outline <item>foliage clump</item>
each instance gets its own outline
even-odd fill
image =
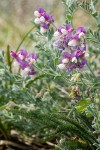
[[[33,26],[35,26],[37,30],[33,34],[31,33],[32,29],[27,33],[19,45],[15,52],[11,51],[8,45],[6,52],[1,51],[0,56],[0,131],[2,134],[4,139],[12,141],[12,136],[11,131],[16,130],[19,135],[23,137],[23,140],[26,136],[31,138],[32,142],[35,141],[35,144],[41,147],[42,144],[43,148],[48,145],[50,149],[61,150],[100,150],[100,89],[99,66],[97,62],[99,61],[100,32],[100,14],[96,11],[95,6],[98,0],[93,0],[89,3],[90,2],[81,2],[77,1],[63,0],[66,8],[66,19],[65,23],[61,26],[57,28],[54,23],[54,17],[48,14],[44,9],[40,8],[34,12],[36,18],[33,22]],[[97,30],[94,31],[85,27],[79,27],[76,29],[73,28],[72,21],[74,12],[78,7],[82,8],[92,15],[96,21],[97,25]],[[20,49],[25,39],[28,35],[35,44],[34,49],[36,53],[29,54],[26,50]],[[14,72],[14,65],[18,68],[17,73]],[[95,56],[97,61],[93,60],[91,61],[93,55]],[[32,145],[28,149],[35,149]],[[9,145],[9,142],[6,144]],[[17,147],[18,145],[14,146]]]

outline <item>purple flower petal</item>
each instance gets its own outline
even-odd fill
[[[43,22],[40,24],[42,28],[43,27],[45,29],[49,29],[49,24],[47,24]]]
[[[36,72],[33,68],[32,70],[28,72],[28,75],[35,75],[36,73]]]
[[[63,33],[61,32],[62,26],[59,26],[57,30],[58,30],[59,33]]]
[[[17,53],[16,53],[12,51],[11,50],[10,55],[14,58],[18,57]]]
[[[50,15],[49,14],[45,12],[43,15],[46,21],[52,23],[54,22],[54,16]]]
[[[20,53],[23,57],[24,56],[25,59],[27,56],[28,55],[26,50],[22,49],[19,51],[19,55]]]
[[[74,69],[76,69],[76,65],[69,65],[71,66],[67,67],[67,71],[70,72]]]
[[[62,63],[63,58],[59,58],[59,61]]]
[[[81,65],[85,65],[87,62],[87,60],[83,59],[81,63]]]
[[[41,15],[42,14],[45,12],[43,8],[39,8],[38,11]]]
[[[80,45],[80,50],[85,51],[86,51],[86,43]]]
[[[79,48],[79,50],[77,50],[75,56],[76,58],[80,58],[84,57],[85,54],[83,50],[82,52]]]
[[[71,32],[73,29],[70,24],[66,24],[66,30],[69,32]]]
[[[72,57],[71,54],[68,53],[68,52],[64,52],[62,53],[64,57],[70,59]]]
[[[35,53],[30,53],[28,57],[29,60],[31,58],[37,60],[37,57]]]
[[[26,67],[30,66],[29,65],[28,62],[24,60],[23,60],[21,61],[20,62],[20,66],[23,71]]]
[[[49,21],[50,19],[50,15],[49,14],[45,12],[43,15],[46,21]]]
[[[83,27],[79,27],[76,29],[76,33],[79,34],[82,32],[85,34],[86,34],[86,29]]]
[[[16,62],[17,60],[20,64],[21,60],[18,56],[18,53],[16,53],[12,51],[11,50],[10,54],[12,57],[16,59]]]
[[[51,22],[54,23],[55,19],[54,20],[54,16],[51,15],[50,18],[51,18]]]
[[[76,34],[73,34],[71,38],[77,40],[78,40],[78,34],[74,33]]]
[[[64,45],[63,45],[61,40],[58,40],[54,42],[53,45],[53,46],[58,48],[60,50],[64,50],[65,49]]]

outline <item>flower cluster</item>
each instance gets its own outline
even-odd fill
[[[18,53],[11,51],[10,55],[14,58],[15,58],[14,65],[15,66],[20,66],[21,71],[21,75],[25,77],[25,76],[29,76],[37,74],[36,73],[33,67],[33,64],[36,62],[37,58],[36,54],[32,53],[28,54],[26,50],[21,49]]]
[[[79,27],[75,30],[71,27],[72,26],[68,24],[64,27],[60,26],[54,34],[55,37],[57,37],[57,39],[53,44],[53,46],[62,51],[62,56],[64,57],[60,58],[61,65],[60,63],[58,66],[60,69],[68,69],[66,70],[70,72],[74,69],[79,68],[83,68],[87,61],[86,61],[85,57],[89,55],[88,54],[86,51],[86,44],[85,37],[86,31],[83,27]]]
[[[50,24],[54,23],[54,17],[53,16],[48,14],[43,8],[39,8],[38,10],[34,12],[34,16],[36,17],[34,21],[36,23],[34,24],[39,24],[40,26],[40,32],[43,33],[44,33],[49,29],[50,25]]]

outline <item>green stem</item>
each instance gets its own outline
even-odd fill
[[[8,44],[7,49],[6,55],[7,61],[7,63],[9,67],[9,71],[12,72],[11,57],[10,56],[10,46]]]
[[[96,77],[89,64],[87,62],[87,66],[94,78],[96,78]]]
[[[31,34],[31,32],[35,27],[34,25],[25,35],[22,40],[19,44],[15,52],[18,52],[19,48],[20,48],[24,41],[27,37],[29,34],[30,32]],[[13,61],[15,59],[12,59],[12,63]]]
[[[28,35],[35,27],[32,27],[25,35],[22,40],[18,46],[16,50],[17,53],[20,47],[21,46]]]
[[[53,22],[52,25],[57,31],[57,28],[55,24]]]
[[[5,138],[5,139],[9,139],[9,138],[5,129],[0,119],[0,130],[1,132]]]

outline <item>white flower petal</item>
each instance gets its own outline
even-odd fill
[[[27,76],[27,72],[25,70],[21,70],[21,75],[22,77],[26,77]]]
[[[60,34],[57,30],[54,34],[55,37],[59,36]]]
[[[19,63],[15,60],[13,64],[13,66],[19,67]]]
[[[42,27],[41,26],[40,31],[42,34],[46,32],[47,30]]]
[[[89,53],[85,53],[85,57],[89,57]]]
[[[27,73],[31,70],[29,69],[31,68],[27,67],[23,70]]]
[[[20,54],[18,56],[22,61],[24,58],[24,56]]]
[[[66,58],[62,60],[62,63],[65,64],[69,62],[69,59],[66,59]]]
[[[60,64],[59,63],[58,68],[62,70],[66,68],[64,64]]]
[[[62,34],[66,35],[68,32],[67,33],[66,29],[61,29]]]
[[[77,46],[78,42],[79,41],[72,39],[74,40],[69,41],[68,46]]]
[[[45,22],[45,18],[42,16],[39,18],[41,22]]]
[[[39,17],[42,15],[37,11],[35,11],[34,14],[34,16]]]
[[[81,38],[85,36],[86,35],[82,32],[81,32],[78,37]]]
[[[40,24],[41,23],[39,18],[37,18],[33,21],[37,24]]]
[[[31,58],[30,61],[31,64],[33,64],[37,61],[35,59]]]
[[[72,58],[72,62],[73,62],[77,63],[77,59],[78,58],[74,57]]]

